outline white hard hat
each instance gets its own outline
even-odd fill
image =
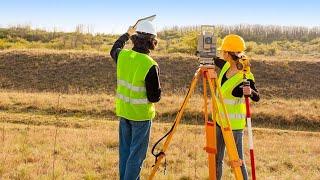
[[[138,32],[147,33],[157,36],[156,30],[153,24],[149,21],[141,21],[143,22],[139,22],[137,25],[136,30]]]

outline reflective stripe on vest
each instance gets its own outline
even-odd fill
[[[119,93],[117,93],[117,98],[118,98],[124,101],[125,102],[132,104],[148,104],[148,99],[146,98],[138,99],[130,98]]]
[[[240,120],[244,120],[242,119],[246,118],[246,114],[234,114],[228,113],[228,117],[231,119]],[[224,118],[225,117],[223,112],[222,114],[221,112],[221,117]]]
[[[134,86],[128,82],[124,80],[118,79],[117,82],[117,84],[125,87],[128,89],[133,90],[131,91],[142,92],[146,92],[146,88],[143,86],[144,87]]]
[[[238,99],[224,99],[224,103],[228,105],[236,105],[244,103],[243,101],[245,100],[241,98],[236,98]]]

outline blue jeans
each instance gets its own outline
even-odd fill
[[[216,160],[217,176],[217,180],[220,180],[222,176],[223,162],[223,160],[225,152],[225,144],[222,133],[221,128],[217,125],[216,133],[217,139],[217,156]],[[233,135],[235,140],[238,153],[239,157],[243,162],[241,169],[243,175],[243,179],[246,180],[248,179],[248,175],[245,164],[244,160],[243,147],[243,130],[233,130]]]
[[[151,120],[145,121],[134,121],[130,120],[120,117],[119,130],[119,168],[120,180],[140,180],[140,175],[141,167],[146,156],[149,141],[151,125],[152,125]]]

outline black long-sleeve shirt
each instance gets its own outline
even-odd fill
[[[250,86],[252,90],[252,93],[250,97],[252,100],[256,102],[260,100],[260,97],[254,81],[250,79],[247,80],[250,82]],[[232,94],[233,96],[238,97],[242,97],[243,95],[243,88],[242,83],[241,83],[233,89]],[[219,58],[215,58],[214,61],[215,65],[219,68],[222,69],[222,68],[225,64],[227,62]],[[221,82],[221,86],[229,79],[226,77],[226,73],[225,73],[222,78]]]
[[[158,66],[154,65],[149,70],[145,78],[145,82],[146,88],[147,98],[149,102],[156,102],[160,101],[161,95],[161,88],[160,84],[159,73],[160,71]],[[118,58],[120,51],[124,48],[125,44],[129,39],[129,35],[126,33],[121,36],[118,39],[114,44],[110,52],[110,54],[113,60],[117,63]],[[148,54],[151,52],[147,49],[143,49],[135,47],[131,48],[133,50],[140,53]]]

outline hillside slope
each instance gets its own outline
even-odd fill
[[[102,92],[113,93],[116,86],[115,65],[108,53],[93,53],[74,51],[60,51],[18,50],[0,51],[0,88],[12,90],[33,91],[31,92],[44,91],[70,93],[79,92]],[[320,79],[317,75],[320,68],[320,61],[274,61],[252,60],[252,70],[255,75],[258,87],[263,98],[318,98],[320,94]],[[153,56],[159,63],[161,70],[161,77],[163,92],[170,94],[178,92],[185,93],[188,86],[197,67],[197,57],[174,55]]]

